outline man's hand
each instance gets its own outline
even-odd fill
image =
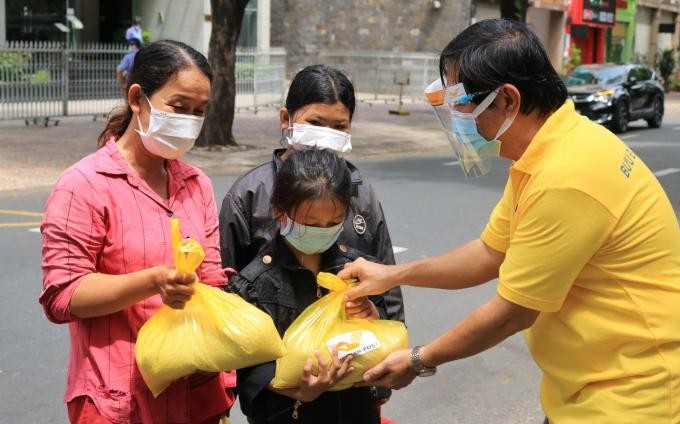
[[[364,382],[357,385],[362,386],[375,386],[386,387],[398,390],[407,386],[411,383],[416,376],[415,371],[411,368],[410,361],[411,349],[397,350],[386,357],[381,363],[366,371],[363,375]]]
[[[359,280],[359,284],[346,292],[345,297],[349,302],[357,299],[357,298],[384,293],[397,285],[398,281],[395,279],[398,275],[394,265],[383,265],[367,261],[363,258],[359,258],[353,262],[345,264],[344,268],[338,274],[339,278],[346,280],[355,278]]]
[[[318,363],[318,372],[315,376],[312,372],[312,367],[313,363],[311,358],[307,359],[303,368],[303,372],[299,382],[299,387],[295,389],[277,389],[270,386],[271,390],[302,402],[311,402],[338,383],[355,369],[351,365],[352,355],[345,357],[341,360],[338,357],[337,350],[333,349],[331,362],[329,365],[319,351],[315,351],[315,355]]]
[[[350,319],[363,319],[374,320],[380,318],[379,313],[375,305],[367,297],[363,297],[355,300],[346,302],[345,306],[345,310],[347,315]]]

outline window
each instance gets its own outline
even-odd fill
[[[639,70],[640,80],[646,81],[652,79],[652,73],[650,69],[646,67],[640,67]]]
[[[257,0],[250,0],[247,5],[245,11],[237,44],[238,47],[253,48],[257,47]]]

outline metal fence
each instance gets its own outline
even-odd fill
[[[320,62],[336,67],[346,73],[351,79],[360,100],[364,101],[381,100],[397,100],[401,86],[394,81],[403,81],[408,74],[408,84],[404,86],[404,96],[413,100],[424,100],[423,90],[430,82],[439,77],[438,64],[438,58],[437,54],[415,53],[406,53],[379,51],[326,51],[319,54]]]
[[[0,47],[0,119],[34,119],[61,116],[90,114],[95,115],[106,113],[113,107],[123,101],[115,76],[115,68],[127,50],[127,46],[120,44],[85,44],[70,48],[64,48],[61,42],[8,42]]]
[[[252,109],[256,113],[259,107],[271,105],[279,106],[283,101],[283,96],[286,89],[286,53],[284,48],[272,48],[265,52],[252,49],[238,48],[236,56],[235,66],[236,88],[236,110]]]
[[[107,113],[115,106],[123,103],[123,97],[114,74],[116,67],[128,49],[125,44],[84,44],[71,48],[65,48],[61,42],[9,42],[0,46],[0,120],[17,119],[31,120],[47,124],[50,117],[81,115],[91,115],[95,117]],[[236,110],[249,109],[257,111],[258,107],[270,104],[280,104],[285,88],[285,52],[282,48],[267,52],[238,50],[236,57]]]

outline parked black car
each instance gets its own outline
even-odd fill
[[[629,122],[639,119],[645,119],[649,127],[656,128],[661,127],[664,111],[664,91],[658,80],[655,72],[649,66],[634,64],[594,64],[578,66],[566,77],[565,82],[569,94],[579,112],[594,121],[608,126],[614,132],[621,133],[627,130]]]

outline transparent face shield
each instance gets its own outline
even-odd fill
[[[490,166],[490,158],[498,155],[500,146],[497,137],[508,128],[504,123],[494,140],[489,141],[479,134],[475,118],[490,106],[497,94],[497,89],[470,94],[466,93],[462,83],[447,87],[443,86],[441,80],[437,79],[428,86],[425,91],[426,96],[434,111],[435,115],[452,147],[466,178],[482,176],[489,172]],[[459,106],[484,98],[475,109],[470,113],[461,112],[457,110]]]

